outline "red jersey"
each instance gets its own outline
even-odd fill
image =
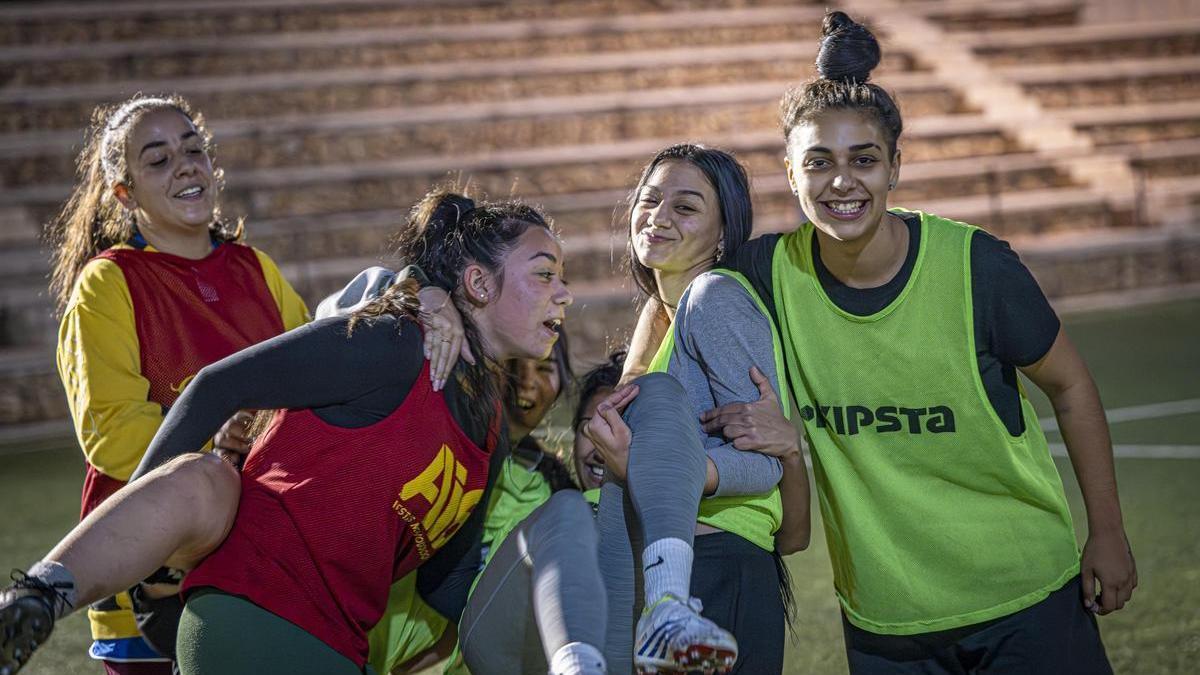
[[[257,343],[285,332],[278,306],[265,281],[263,269],[252,247],[226,242],[201,260],[194,260],[167,253],[130,248],[111,248],[96,256],[113,261],[120,267],[132,300],[142,375],[150,382],[148,398],[167,410],[201,368]],[[81,518],[126,483],[104,474],[89,464],[82,491]]]
[[[385,419],[364,428],[340,428],[324,422],[310,410],[281,411],[247,457],[242,474],[242,494],[234,526],[224,543],[185,578],[184,591],[207,585],[244,598],[302,628],[362,667],[368,655],[367,633],[383,615],[391,583],[419,566],[455,534],[482,497],[487,480],[493,438],[489,437],[487,451],[476,446],[454,420],[442,393],[431,390],[427,361],[403,403]]]

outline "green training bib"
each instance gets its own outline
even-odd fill
[[[782,524],[782,503],[777,485],[769,492],[759,495],[701,498],[697,521],[740,536],[768,551],[775,551],[774,534]],[[778,333],[767,309],[747,279],[738,272],[720,269],[712,271],[734,279],[742,285],[771,324],[777,377],[780,384],[779,396],[785,416],[790,416],[790,402],[787,387],[783,386],[784,378],[784,365],[783,352]],[[670,329],[648,367],[648,372],[666,372],[675,343],[675,327],[673,321]]]
[[[1063,487],[1033,409],[1021,390],[1025,433],[1012,438],[989,402],[979,375],[975,348],[970,267],[970,241],[976,227],[921,213],[920,249],[909,281],[896,299],[876,314],[862,317],[843,312],[827,297],[813,269],[811,222],[780,239],[773,258],[773,287],[792,390],[812,448],[814,471],[838,595],[849,621],[863,629],[882,634],[912,634],[960,627],[1007,615],[1038,602],[1079,572],[1079,554]]]

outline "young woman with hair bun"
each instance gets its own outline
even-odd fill
[[[889,93],[868,79],[880,59],[879,45],[869,30],[839,11],[826,15],[817,66],[819,77],[787,93],[781,103],[788,179],[808,220],[792,233],[762,237],[743,245],[732,264],[755,286],[782,332],[789,380],[810,444],[852,673],[1016,671],[1046,673],[1111,673],[1093,614],[1114,612],[1127,602],[1138,580],[1123,526],[1107,426],[1095,383],[1037,284],[1007,244],[975,226],[888,205],[900,175],[902,115]],[[1088,517],[1087,541],[1080,553],[1062,485],[1035,413],[1016,376],[1019,371],[1050,397],[1083,495]]]
[[[168,414],[134,476],[134,483],[90,515],[19,582],[0,594],[0,665],[14,672],[49,633],[53,620],[79,605],[135,584],[162,564],[190,571],[184,583],[185,604],[176,647],[182,673],[256,673],[266,669],[302,673],[361,673],[367,657],[366,633],[381,616],[392,580],[418,569],[417,590],[442,615],[457,617],[478,564],[478,530],[494,464],[507,454],[493,370],[498,359],[547,357],[571,296],[562,279],[562,247],[541,212],[518,202],[478,203],[457,194],[434,192],[417,205],[399,237],[402,258],[420,265],[434,285],[447,292],[461,317],[477,364],[462,363],[440,392],[433,389],[424,350],[415,283],[400,283],[349,316],[317,321],[204,367]],[[238,409],[277,409],[239,473],[216,457],[194,454],[225,418]],[[126,543],[119,551],[106,546],[116,536]]]
[[[50,286],[61,316],[57,360],[77,438],[88,462],[81,497],[81,519],[125,484],[182,389],[203,366],[307,322],[306,306],[265,253],[240,243],[242,226],[224,221],[218,208],[223,175],[213,165],[211,138],[202,118],[181,96],[138,96],[114,106],[97,108],[78,162],[79,179],[69,200],[47,230],[55,254]],[[171,672],[170,660],[149,647],[139,633],[127,594],[97,601],[89,610],[94,641],[90,653],[109,673],[150,675]],[[245,415],[233,418],[220,438],[226,445],[236,445]]]

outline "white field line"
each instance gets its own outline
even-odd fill
[[[1190,414],[1200,412],[1200,398],[1194,398],[1106,410],[1107,421],[1110,425],[1123,422],[1160,418],[1178,415]],[[1038,420],[1044,431],[1058,431],[1058,426],[1056,419],[1052,417],[1048,417]]]

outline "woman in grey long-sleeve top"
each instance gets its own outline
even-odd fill
[[[610,467],[600,502],[600,554],[609,602],[609,631],[606,653],[612,672],[629,671],[630,654],[637,669],[678,667],[680,659],[658,630],[673,614],[670,605],[703,603],[702,614],[734,634],[739,655],[733,672],[778,673],[782,668],[787,580],[772,536],[789,510],[785,553],[807,545],[809,487],[795,432],[781,415],[774,329],[749,288],[734,276],[704,272],[722,266],[749,237],[752,215],[747,174],[733,156],[718,150],[684,143],[661,150],[646,167],[629,200],[630,254],[633,277],[651,299],[643,310],[625,369],[630,377],[646,371],[665,371],[683,385],[690,422],[719,407],[725,413],[710,420],[711,435],[693,421],[691,426],[706,452],[693,453],[676,437],[647,438],[647,419],[665,413],[663,405],[637,398],[623,417],[632,433],[627,472],[621,472],[620,422],[604,425],[605,415],[593,416],[593,425],[617,431],[615,443],[597,442],[609,448]],[[633,586],[644,581],[640,599]],[[781,501],[776,484],[787,494]]]

